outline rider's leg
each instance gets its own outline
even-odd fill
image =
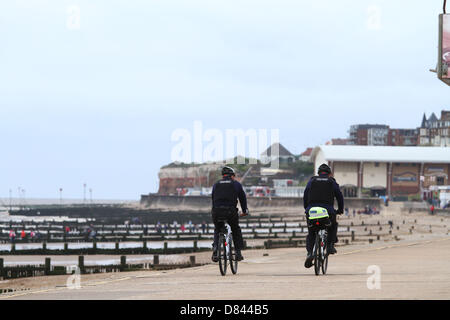
[[[310,228],[308,228],[308,234],[306,238],[306,248],[308,253],[312,253],[314,247],[315,237],[315,232]]]
[[[335,214],[331,214],[333,215],[330,215],[331,226],[328,229],[328,239],[327,244],[329,247],[329,253],[332,254],[337,253],[336,248],[335,250],[334,245],[337,241],[337,235],[338,225]]]
[[[305,267],[308,268],[312,267],[313,261],[313,251],[315,239],[315,232],[311,229],[313,228],[308,228],[308,234],[306,238],[306,245],[307,253],[307,257],[304,264]]]
[[[212,215],[212,219],[214,224],[214,238],[213,247],[212,260],[213,262],[217,262],[218,260],[217,254],[219,238],[220,229],[224,227],[224,223],[218,221],[218,213],[220,216],[220,212],[218,212],[213,209]]]
[[[234,212],[231,212],[228,218],[228,224],[230,225],[233,236],[233,242],[236,250],[236,254],[239,261],[243,259],[241,252],[241,251],[244,247],[242,233],[241,229],[239,225],[239,216],[237,212],[238,211]]]

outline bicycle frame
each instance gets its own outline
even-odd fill
[[[328,257],[327,240],[328,232],[326,228],[315,232],[315,241],[313,250],[314,258],[314,266],[315,274],[318,275],[320,274],[320,269],[322,269],[322,273],[325,274],[327,269],[328,263]]]
[[[227,224],[229,223],[224,223],[226,230],[226,234],[224,233],[226,244],[226,252],[227,256],[229,256],[230,250],[230,243],[232,240],[232,236],[231,227]]]
[[[317,232],[319,236],[321,241],[320,254],[320,258],[323,259],[325,254],[324,252],[324,248],[326,243],[327,231],[326,229],[322,229]]]

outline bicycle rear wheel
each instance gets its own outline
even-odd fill
[[[219,236],[218,253],[219,263],[219,267],[221,275],[224,276],[226,275],[227,267],[227,259],[226,244],[226,240],[222,232]]]
[[[320,249],[320,237],[318,233],[316,233],[315,243],[314,248],[314,253],[313,251],[314,257],[314,268],[316,276],[320,275],[321,264]]]
[[[236,254],[232,237],[231,235],[229,238],[229,256],[230,268],[233,274],[236,274],[238,269],[238,261],[236,257]]]

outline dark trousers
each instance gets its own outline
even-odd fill
[[[239,217],[237,208],[212,208],[212,219],[215,227],[214,232],[214,248],[217,248],[219,240],[219,234],[220,230],[224,227],[224,223],[219,221],[221,219],[225,219],[231,228],[234,245],[237,250],[242,250],[244,246],[243,241],[241,229],[239,225]]]
[[[337,235],[338,224],[336,220],[336,214],[330,214],[329,217],[331,222],[331,226],[328,229],[328,244],[333,244],[337,242],[338,242]],[[306,247],[308,252],[312,252],[314,247],[315,238],[315,234],[314,229],[310,228],[308,228],[308,234],[306,238]]]

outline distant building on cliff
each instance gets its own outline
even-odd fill
[[[165,195],[183,195],[183,189],[194,188],[201,190],[203,188],[210,188],[220,176],[221,164],[213,164],[191,165],[181,164],[179,165],[174,164],[161,168],[158,175],[159,177],[159,187],[158,194]]]
[[[423,146],[433,146],[450,147],[450,111],[446,110],[442,110],[440,119],[432,112],[431,116],[427,119],[424,113],[421,127],[419,128],[420,132],[419,139],[419,144]]]
[[[360,124],[356,125],[351,125],[349,132],[349,145],[387,145],[387,138],[389,130],[389,126],[385,125],[375,124]]]
[[[307,162],[311,162],[311,156],[313,149],[314,148],[307,148],[301,155],[300,153],[299,160],[302,161]]]
[[[294,155],[282,145],[279,143],[274,143],[267,149],[261,154],[261,163],[266,164],[267,164],[278,159],[280,163],[290,163],[295,162],[296,159]]]

